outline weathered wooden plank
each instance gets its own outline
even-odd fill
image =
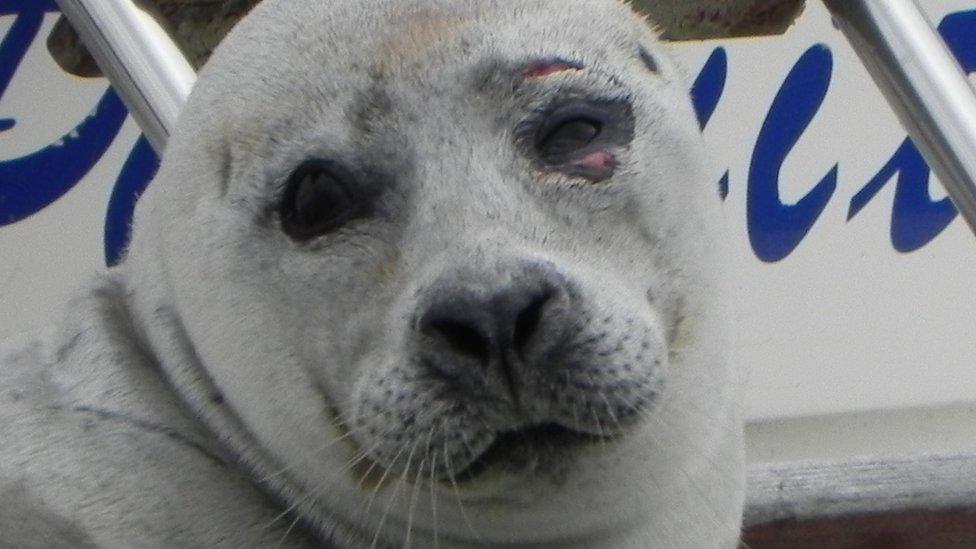
[[[862,459],[829,463],[755,464],[749,469],[748,504],[745,521],[747,525],[767,524],[779,520],[816,520],[832,518],[920,511],[944,511],[960,509],[976,509],[976,455],[935,455],[890,459]]]

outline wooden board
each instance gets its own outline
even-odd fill
[[[750,467],[744,546],[754,549],[800,549],[811,548],[873,549],[976,548],[976,455],[933,455],[890,459],[863,459],[829,463],[758,464]]]

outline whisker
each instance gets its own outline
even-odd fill
[[[430,491],[432,515],[432,521],[434,540],[434,549],[439,549],[439,540],[438,521],[437,508],[436,485],[435,475],[437,464],[437,453],[432,451],[432,461],[430,475]],[[428,451],[430,451],[430,443],[428,443]]]
[[[332,426],[346,432],[338,438],[326,442],[318,448],[312,451],[313,456],[317,456],[338,444],[350,438],[355,434],[360,432],[366,430],[365,426],[357,428],[346,428],[347,422],[338,419],[333,421]],[[269,481],[293,469],[296,465],[287,465],[276,471],[270,473],[262,477],[259,482],[265,484]],[[372,419],[382,414],[378,413],[366,419]]]
[[[699,501],[700,506],[705,507],[711,519],[716,526],[724,530],[733,529],[738,532],[741,529],[739,524],[728,523],[711,504],[710,500],[702,490],[696,478],[684,467],[679,464],[675,464],[675,470],[684,477]],[[674,432],[660,415],[655,413],[648,413],[643,417],[651,417],[668,432]],[[726,468],[716,463],[712,457],[706,454],[698,456],[706,460],[706,463],[721,473]],[[650,444],[661,446],[660,440],[649,440]],[[719,474],[719,478],[723,479],[727,478],[726,475]],[[689,502],[689,507],[696,509],[700,507],[692,506]]]
[[[620,432],[624,431],[624,427],[614,412],[613,407],[605,393],[601,391],[600,395],[606,406],[608,414],[616,427],[616,431]]]
[[[451,462],[445,441],[444,448],[444,455],[447,466],[448,477],[453,488],[462,518],[470,532],[481,545],[482,542],[481,537],[474,528],[465,510],[461,496],[459,487],[453,472],[453,466]]]
[[[433,433],[432,427],[428,441],[428,445],[425,446],[424,452],[424,456],[420,463],[414,483],[414,487],[409,506],[407,528],[404,545],[405,549],[409,549],[411,540],[414,515],[416,508],[417,499],[420,491],[421,477],[429,457],[430,451],[429,441]]]
[[[647,477],[653,485],[654,493],[639,485],[634,485],[645,497],[650,498],[663,492],[664,487],[655,475],[648,471]],[[666,540],[671,540],[670,543],[674,543],[674,540],[679,540],[688,535],[679,527],[677,528],[668,528],[666,532],[661,532],[658,538],[660,542],[662,537]],[[678,500],[676,504],[681,506],[684,511],[693,513],[698,509],[690,502],[682,500]],[[662,448],[666,444],[660,444],[655,440],[648,440],[649,444]],[[667,527],[668,521],[661,522],[661,527]],[[664,546],[658,543],[653,546]]]
[[[398,496],[403,483],[409,472],[413,456],[419,441],[416,441],[408,456],[407,463],[387,504],[373,539],[370,549],[376,549],[380,536],[390,512]]]
[[[364,517],[368,518],[372,505],[377,495],[383,486],[394,465],[395,465],[408,446],[404,445],[391,462],[389,467],[385,467],[384,471],[376,488],[371,495],[368,501],[365,512],[363,513]]]
[[[474,450],[469,441],[466,433],[463,430],[459,433],[463,444],[469,455],[472,460],[476,460],[479,456]]]
[[[274,518],[265,528],[268,529],[285,516],[301,506],[315,499],[327,489],[332,487],[346,472],[352,469],[370,455],[375,449],[379,447],[379,442],[369,449],[365,450],[361,450],[357,453],[340,468],[334,472],[327,480],[327,484],[322,485],[318,488],[308,489],[305,494],[290,505],[281,513]],[[317,452],[312,456],[314,457],[321,452]],[[375,466],[375,461],[370,467]]]
[[[360,462],[368,457],[368,452],[361,451],[348,461],[330,477],[330,481],[327,486],[323,486],[317,489],[308,489],[305,494],[299,498],[279,514],[269,523],[265,527],[266,530],[271,528],[275,523],[302,506],[316,499],[323,493],[325,489],[334,485],[335,481],[348,471],[355,467]],[[285,538],[301,518],[300,513],[286,531]]]
[[[275,548],[280,548],[287,539],[296,525],[297,525],[301,518],[301,514],[296,514],[295,518],[286,530],[284,534],[279,540]]]

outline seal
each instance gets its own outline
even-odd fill
[[[738,539],[744,494],[742,431],[730,351],[720,201],[708,177],[705,152],[682,77],[643,19],[615,0],[504,2],[441,0],[266,0],[239,24],[204,67],[153,183],[138,205],[129,257],[83,291],[54,335],[6,348],[0,379],[0,485],[21,510],[4,516],[35,516],[90,546],[367,547],[734,547]],[[0,523],[0,531],[22,532],[14,545],[37,546],[45,528]]]

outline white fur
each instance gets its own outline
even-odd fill
[[[300,546],[309,537],[344,548],[378,546],[453,547],[734,547],[744,500],[741,427],[730,369],[717,196],[704,171],[703,149],[685,88],[650,32],[627,8],[611,0],[561,1],[266,0],[234,30],[204,69],[159,172],[136,212],[135,237],[126,263],[101,278],[72,307],[60,331],[50,338],[6,351],[0,378],[0,494],[30,492],[13,500],[66,520],[97,546]],[[561,479],[494,476],[459,489],[396,472],[378,492],[357,483],[363,472],[346,467],[371,440],[336,423],[364,420],[359,404],[377,397],[376,379],[400,374],[407,321],[425,287],[441,273],[503,262],[514,257],[544,261],[571,275],[587,296],[587,314],[608,316],[609,331],[624,331],[623,318],[639,323],[660,347],[662,393],[643,421],[613,443],[584,451]],[[491,78],[493,66],[557,56],[581,61],[586,70],[550,77],[557,85],[631,96],[637,129],[613,179],[595,185],[556,175],[539,175],[514,151],[512,131],[525,105],[546,101],[545,86],[515,98]],[[358,159],[385,168],[396,188],[385,195],[384,214],[301,246],[280,232],[273,209],[289,171],[307,157]],[[636,55],[641,45],[653,53],[661,70],[652,74]],[[434,415],[444,402],[425,395],[417,406]],[[404,376],[398,390],[417,390]]]

